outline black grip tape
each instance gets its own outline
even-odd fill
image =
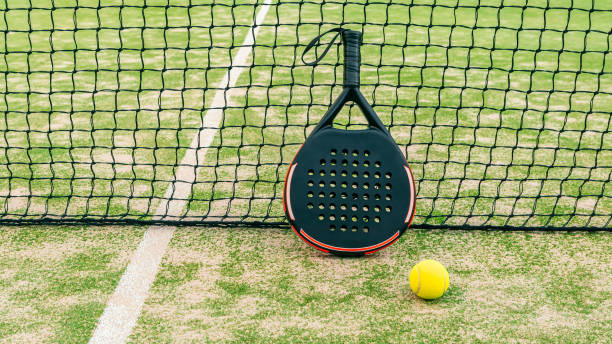
[[[344,50],[344,87],[359,87],[360,83],[360,65],[361,61],[360,48],[362,40],[362,36],[361,32],[351,30],[347,30],[342,33]]]

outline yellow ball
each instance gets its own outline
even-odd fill
[[[445,267],[440,263],[434,260],[423,260],[414,266],[409,275],[409,280],[411,288],[416,295],[424,299],[436,299],[442,296],[449,286],[449,275]]]

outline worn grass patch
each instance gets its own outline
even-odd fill
[[[44,342],[67,343],[84,343],[88,341],[97,321],[103,310],[143,232],[140,228],[103,227],[78,226],[80,227],[6,228],[0,230],[0,343]]]
[[[410,231],[394,246],[370,257],[357,259],[343,259],[321,254],[302,243],[291,232],[283,230],[227,229],[222,228],[200,229],[183,228],[176,233],[131,339],[132,342],[257,342],[306,343],[457,342],[601,342],[611,332],[612,308],[612,255],[609,250],[612,238],[608,233],[555,233],[436,231]],[[444,298],[429,302],[418,299],[409,291],[408,274],[413,264],[424,258],[437,259],[447,266],[451,277],[451,286]]]

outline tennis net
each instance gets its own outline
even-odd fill
[[[549,0],[264,1],[130,0],[8,0],[0,3],[0,220],[4,223],[56,222],[137,223],[167,222],[267,226],[285,225],[282,204],[283,181],[289,162],[342,88],[342,53],[337,43],[316,67],[303,65],[299,56],[314,36],[338,25],[363,32],[361,89],[405,153],[419,188],[414,226],[458,228],[609,229],[612,224],[612,3],[607,1]],[[356,107],[347,107],[334,125],[355,130],[367,124]]]

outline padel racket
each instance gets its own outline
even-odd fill
[[[411,223],[415,209],[416,192],[413,175],[402,152],[359,89],[359,81],[361,32],[337,28],[318,36],[306,47],[304,54],[316,44],[322,36],[330,32],[337,33],[322,55],[310,65],[318,63],[329,49],[338,36],[342,35],[344,50],[344,71],[343,90],[302,146],[291,163],[286,176],[283,197],[285,213],[293,229],[302,240],[319,250],[339,255],[360,255],[372,253],[388,246],[397,240]],[[344,130],[332,127],[333,120],[349,100],[357,104],[367,120],[369,128],[362,130]]]

